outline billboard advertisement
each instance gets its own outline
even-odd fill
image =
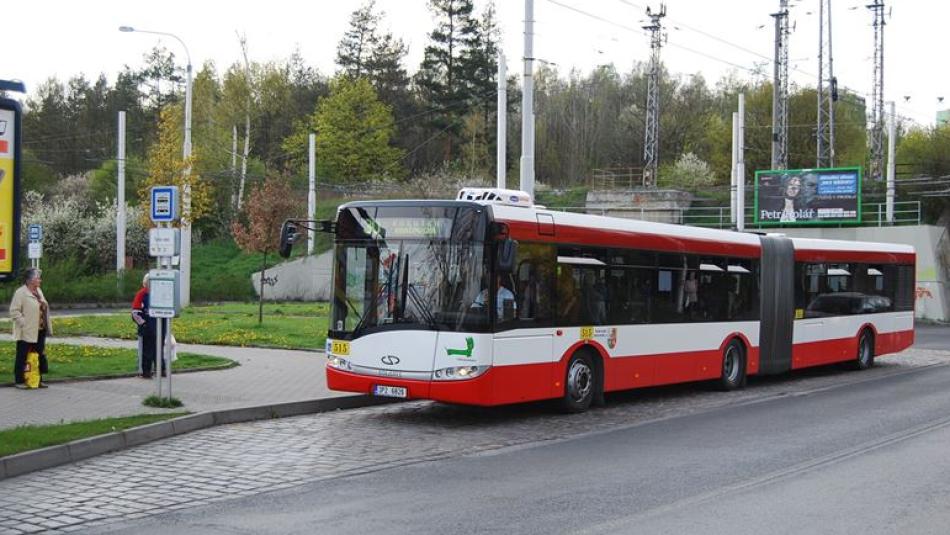
[[[846,168],[757,171],[755,177],[754,224],[791,226],[796,225],[828,225],[861,223],[861,169],[857,167]]]
[[[15,277],[17,263],[19,240],[19,206],[18,197],[19,193],[20,153],[20,125],[21,111],[19,103],[10,99],[0,98],[0,280],[9,280]]]

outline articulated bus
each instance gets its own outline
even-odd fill
[[[907,245],[791,238],[776,234],[745,233],[555,211],[536,206],[525,192],[496,189],[463,189],[454,201],[357,201],[340,206],[335,222],[323,222],[324,229],[335,233],[335,259],[326,374],[330,389],[383,396],[488,406],[558,398],[565,409],[576,413],[602,401],[605,392],[694,381],[715,381],[724,391],[744,387],[748,375],[778,374],[811,366],[848,362],[856,369],[872,367],[875,357],[903,350],[913,344],[915,251]]]

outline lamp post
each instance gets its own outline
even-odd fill
[[[181,249],[179,266],[180,270],[180,300],[181,306],[188,306],[190,302],[191,246],[191,188],[189,179],[191,172],[191,166],[189,161],[184,171],[184,186],[182,190],[181,233]],[[176,35],[171,33],[139,29],[128,26],[120,26],[118,31],[152,34],[170,37],[178,41],[185,50],[187,61],[187,69],[183,157],[187,162],[192,154],[191,133],[192,97],[192,65],[188,48],[184,41]]]

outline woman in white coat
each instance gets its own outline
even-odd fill
[[[18,388],[25,388],[24,370],[26,363],[27,355],[31,348],[39,354],[40,374],[48,373],[48,364],[45,352],[45,338],[52,334],[48,303],[40,288],[41,281],[41,270],[32,268],[25,271],[24,285],[18,288],[14,294],[10,307],[10,315],[13,325],[13,337],[16,342],[16,353],[14,370],[15,384]],[[41,382],[39,387],[46,388],[46,384]]]

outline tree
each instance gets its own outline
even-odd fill
[[[473,36],[472,45],[467,52],[465,65],[473,109],[464,119],[463,140],[466,146],[464,153],[468,164],[474,175],[476,168],[484,175],[489,173],[496,143],[494,132],[496,125],[498,56],[500,40],[500,30],[497,24],[494,3],[490,2],[487,6],[477,24],[478,31]]]
[[[478,31],[478,24],[472,16],[473,0],[429,0],[429,7],[436,21],[436,26],[429,35],[430,44],[425,48],[423,61],[416,76],[416,81],[426,102],[441,109],[441,113],[433,114],[432,125],[439,132],[446,132],[444,147],[444,161],[452,160],[454,139],[458,135],[462,125],[460,118],[469,112],[471,104],[471,93],[470,76],[473,70],[469,67],[470,51]]]
[[[256,95],[255,86],[252,81],[251,66],[248,57],[248,48],[246,36],[238,35],[244,61],[244,80],[246,92],[245,99],[244,118],[245,116],[244,141],[240,179],[236,199],[236,208],[240,210],[242,203],[245,187],[247,175],[247,167],[250,148],[251,113],[252,105]]]
[[[916,178],[899,185],[898,193],[910,199],[921,199],[926,221],[941,224],[941,220],[945,222],[950,215],[950,189],[946,184],[950,171],[950,151],[946,151],[950,143],[950,125],[940,125],[926,128],[916,127],[909,130],[903,137],[897,140],[896,170],[900,174]]]
[[[308,132],[316,132],[316,152],[318,173],[337,183],[353,183],[370,180],[381,180],[402,175],[401,163],[403,151],[390,145],[394,129],[394,122],[390,108],[379,101],[374,90],[366,79],[350,80],[344,76],[333,80],[330,85],[330,95],[320,100],[314,113],[285,144],[285,149],[303,159],[306,152]]]
[[[344,74],[351,78],[358,78],[367,75],[367,65],[370,61],[378,38],[376,34],[381,15],[375,12],[375,0],[368,0],[364,5],[352,13],[350,17],[350,27],[345,33],[338,46],[337,51],[336,63],[340,66]]]
[[[260,278],[259,323],[262,323],[266,262],[268,253],[278,248],[280,236],[280,227],[285,220],[293,215],[297,209],[296,198],[287,178],[281,175],[267,177],[263,183],[252,189],[247,202],[242,210],[244,221],[235,221],[231,227],[235,241],[241,249],[249,253],[262,253],[262,261]]]
[[[699,188],[712,185],[716,182],[716,178],[709,165],[690,151],[679,157],[674,164],[661,169],[659,180],[661,186],[666,186],[694,191]]]
[[[409,84],[409,77],[402,63],[407,51],[405,43],[388,32],[381,32],[379,25],[385,13],[375,11],[375,0],[369,0],[360,8],[351,14],[350,26],[338,45],[336,62],[341,68],[340,74],[344,75],[351,79],[362,78],[368,79],[375,89],[380,100],[399,111],[406,109],[409,104],[408,88]]]
[[[466,52],[464,65],[467,70],[465,76],[470,86],[471,97],[473,102],[482,108],[483,116],[487,125],[489,115],[496,106],[497,76],[499,47],[501,43],[501,33],[497,22],[494,2],[490,2],[486,7],[481,17],[476,24],[477,31],[473,34],[470,47]]]
[[[183,70],[175,64],[175,55],[166,48],[157,46],[144,55],[145,66],[138,73],[139,83],[145,85],[146,89],[145,94],[147,103],[153,111],[159,112],[168,104],[178,99],[174,87],[178,84],[183,84],[186,80]],[[163,81],[167,83],[163,87]]]
[[[182,139],[183,109],[179,106],[172,106],[162,111],[158,128],[158,139],[149,150],[148,161],[148,175],[142,182],[139,189],[139,198],[150,201],[150,190],[152,186],[165,185],[177,185],[181,193],[187,183],[191,188],[191,212],[192,222],[196,223],[208,215],[212,207],[213,194],[211,184],[202,178],[197,171],[196,161],[200,161],[202,149],[196,147],[188,161],[182,157]],[[186,178],[184,172],[188,168],[194,169]],[[151,211],[143,211],[143,217],[147,216]]]

